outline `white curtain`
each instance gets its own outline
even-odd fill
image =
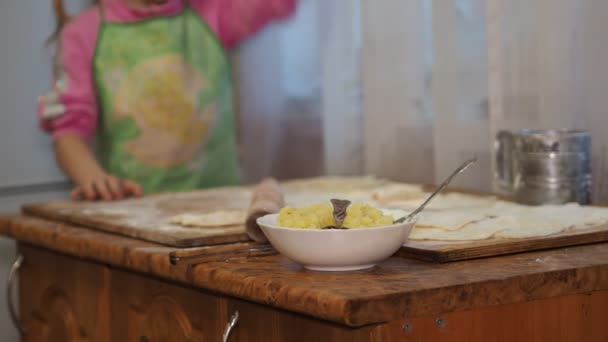
[[[320,38],[321,34],[319,0],[302,0],[294,18],[273,25],[244,45],[238,53],[235,74],[236,81],[238,85],[238,103],[241,155],[245,181],[252,182],[271,175],[280,178],[315,176],[322,173],[323,161],[323,146],[321,116],[322,85],[321,80],[321,51]]]
[[[608,76],[606,63],[608,55],[608,41],[605,34],[607,24],[605,18],[608,13],[608,3],[603,0],[513,0],[509,1],[488,0],[487,11],[489,34],[488,43],[490,59],[489,79],[491,98],[491,119],[492,133],[501,128],[565,128],[589,130],[592,135],[593,187],[595,203],[608,200],[608,153],[607,149],[608,137],[604,132],[608,126],[608,114],[606,110],[606,89],[608,85]]]
[[[489,166],[490,162],[487,111],[486,51],[485,42],[485,13],[482,1],[383,0],[379,1],[364,1],[362,20],[364,35],[363,53],[364,57],[362,86],[364,90],[365,154],[367,172],[411,182],[436,183],[466,158],[476,154],[480,160],[477,166],[455,181],[456,185],[486,190],[490,184]]]
[[[586,118],[586,128],[591,131],[593,141],[594,189],[596,203],[608,203],[608,95],[608,36],[606,32],[608,23],[606,19],[608,12],[608,2],[604,0],[587,0],[582,10],[583,24],[581,43],[584,47],[582,65],[576,65],[583,68],[581,85],[583,90],[581,113],[573,113]]]
[[[608,58],[608,44],[604,16],[608,11],[608,2],[599,0],[301,0],[297,17],[267,30],[243,49],[239,57],[240,106],[244,164],[249,181],[269,175],[285,178],[324,174],[373,174],[410,182],[437,183],[466,158],[476,154],[480,162],[456,180],[456,186],[486,191],[492,191],[492,143],[497,130],[524,128],[574,128],[591,130],[593,140],[594,188],[596,200],[608,199],[608,139],[604,131],[608,126],[607,101],[608,69],[603,65]]]

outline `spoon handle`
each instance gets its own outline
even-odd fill
[[[410,219],[422,211],[429,202],[440,192],[449,184],[454,177],[462,172],[478,160],[475,156],[474,158],[467,160],[446,179],[442,182],[438,188],[415,210],[410,214],[395,221],[395,223],[401,223],[406,221]]]

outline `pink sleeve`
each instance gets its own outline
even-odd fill
[[[215,31],[224,45],[226,49],[231,49],[250,36],[256,33],[271,21],[277,19],[285,18],[291,15],[295,10],[297,0],[199,0],[194,2],[196,7],[209,24]]]
[[[52,134],[55,138],[68,133],[77,134],[87,140],[91,138],[95,132],[97,119],[97,108],[95,88],[93,81],[93,57],[99,26],[99,12],[94,8],[81,14],[66,26],[62,32],[57,44],[54,75],[54,84],[51,90],[45,95],[40,97],[38,103],[38,116],[40,124],[43,130]]]

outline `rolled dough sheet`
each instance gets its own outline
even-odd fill
[[[347,192],[355,190],[368,190],[376,188],[387,183],[387,181],[376,177],[372,175],[367,175],[365,176],[324,176],[312,178],[287,181],[282,183],[283,187],[288,190],[307,190],[333,192]]]
[[[430,213],[418,223],[409,237],[413,240],[464,241],[486,240],[491,238],[504,239],[529,238],[555,235],[567,231],[585,230],[608,224],[608,208],[584,207],[577,204],[534,206],[527,206],[504,202],[497,202],[493,207],[479,209],[477,215],[486,214],[484,218],[465,223],[475,217],[474,210],[469,212],[446,211],[439,213]]]
[[[233,211],[216,211],[205,213],[184,213],[170,218],[170,223],[186,227],[201,228],[208,228],[241,225],[245,224],[246,216],[246,211],[231,210]]]
[[[377,188],[372,191],[372,197],[376,202],[381,203],[386,203],[404,201],[418,200],[423,199],[425,194],[422,190],[422,186],[403,183],[393,183],[387,185],[381,186]]]

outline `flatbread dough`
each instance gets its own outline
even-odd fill
[[[443,229],[433,228],[421,228],[417,226],[411,231],[409,238],[411,240],[424,240],[447,241],[462,241],[485,240],[492,238],[496,232],[495,230],[484,227],[480,222],[475,224],[466,226],[456,231],[447,231]]]
[[[463,193],[441,193],[418,216],[417,224],[410,234],[409,240],[462,241],[471,241],[491,239],[510,239],[549,236],[566,232],[592,228],[604,224],[608,230],[608,208],[584,207],[575,203],[562,205],[528,206],[499,200],[493,196],[482,197]],[[286,204],[296,206],[307,205],[336,198],[367,203],[373,206],[387,208],[396,208],[407,211],[413,211],[431,194],[423,191],[421,185],[393,182],[371,176],[326,176],[289,182],[283,184],[290,194],[286,198]]]
[[[468,211],[460,210],[444,210],[446,211],[428,212],[422,212],[419,216],[416,226],[421,227],[434,228],[447,231],[453,231],[458,230],[467,225],[480,221],[485,220],[489,217],[491,217],[488,211],[480,210],[472,210]]]
[[[217,211],[205,213],[186,213],[175,216],[170,219],[170,223],[188,227],[194,227],[207,228],[231,226],[244,224],[246,219],[246,212],[244,211],[232,210],[234,211]]]
[[[503,239],[529,238],[555,235],[567,231],[585,230],[604,225],[608,230],[608,208],[584,207],[577,204],[533,206],[528,206],[507,202],[498,201],[493,206],[466,211],[450,210],[438,212],[429,212],[423,216],[410,235],[410,240],[465,241],[485,240],[490,238]],[[485,218],[474,218],[485,214]]]
[[[306,179],[302,179],[284,182],[283,187],[290,190],[301,190],[329,192],[347,192],[359,190],[372,190],[387,183],[387,181],[376,177],[372,175],[366,176],[324,176]]]
[[[393,183],[387,185],[376,188],[372,193],[372,197],[376,202],[381,203],[387,203],[394,202],[415,200],[424,199],[424,193],[421,186],[402,183]]]
[[[491,196],[482,197],[458,193],[449,193],[445,194],[438,194],[427,206],[423,212],[437,212],[447,210],[461,210],[465,211],[474,210],[481,208],[487,208],[493,206],[497,200],[495,197]],[[416,199],[412,199],[405,201],[394,201],[390,203],[390,207],[398,207],[404,209],[409,209],[413,210],[423,203],[430,194],[431,193],[423,193],[423,197]]]

